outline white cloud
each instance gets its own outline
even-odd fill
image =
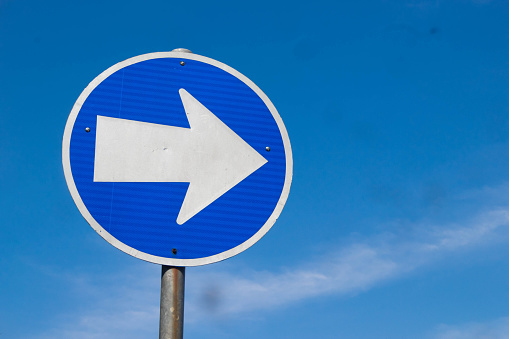
[[[423,223],[416,225],[399,225],[414,230],[404,234],[386,233],[364,239],[354,241],[313,260],[293,264],[289,267],[276,272],[258,271],[235,267],[227,263],[221,264],[222,272],[211,266],[187,270],[186,293],[186,311],[185,320],[189,325],[202,323],[208,319],[219,320],[224,317],[256,314],[252,311],[269,310],[294,304],[302,300],[326,295],[347,296],[357,294],[437,262],[444,263],[444,259],[451,255],[507,239],[506,233],[509,229],[509,208],[497,207],[496,210],[480,213],[474,217],[465,215],[465,222],[447,225]],[[157,336],[159,309],[159,266],[138,263],[125,272],[119,272],[100,278],[66,274],[61,277],[83,295],[84,306],[55,317],[55,326],[33,338],[133,338]],[[438,338],[455,338],[454,334],[467,329],[443,328]],[[482,325],[472,325],[470,331],[482,331]]]
[[[93,278],[80,274],[62,274],[58,278],[67,280],[71,289],[70,293],[74,295],[81,295],[78,299],[82,304],[77,304],[72,310],[56,316],[49,329],[30,337],[39,339],[62,338],[85,339],[97,339],[118,338],[129,339],[151,337],[157,337],[159,317],[159,267],[141,263],[130,267],[129,271],[119,272],[105,276],[94,275]],[[43,271],[48,275],[59,275],[47,267]]]
[[[459,326],[441,325],[434,334],[429,337],[432,339],[509,339],[509,317],[505,317],[483,323],[472,323],[464,324]]]
[[[398,236],[385,234],[352,244],[316,260],[277,273],[249,271],[241,275],[230,272],[215,273],[210,271],[202,272],[197,271],[188,282],[191,296],[189,305],[191,309],[189,321],[197,321],[209,317],[211,313],[220,316],[272,308],[293,303],[301,300],[323,295],[344,295],[358,293],[390,279],[394,279],[425,265],[432,263],[453,252],[464,251],[487,242],[491,243],[501,238],[497,236],[509,227],[509,210],[499,210],[481,214],[468,224],[463,226],[449,225],[421,225],[415,229],[426,229],[426,231],[417,231],[410,237],[418,240],[402,239]]]

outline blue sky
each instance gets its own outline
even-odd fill
[[[68,191],[61,166],[61,144],[64,127],[75,100],[92,79],[110,66],[135,55],[183,47],[230,65],[254,81],[271,99],[284,121],[290,137],[294,158],[294,178],[288,202],[275,226],[254,247],[224,262],[187,269],[185,332],[186,338],[412,338],[435,339],[506,338],[509,331],[509,56],[509,2],[492,0],[311,2],[167,1],[0,1],[0,338],[148,338],[158,336],[160,267],[125,255],[98,236],[81,216]]]

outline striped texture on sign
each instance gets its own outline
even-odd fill
[[[78,191],[83,202],[94,219],[109,233],[123,243],[145,253],[168,258],[195,259],[219,254],[241,244],[253,236],[265,223],[273,212],[283,189],[286,167],[285,152],[281,135],[273,116],[260,98],[245,84],[232,75],[214,66],[198,61],[184,59],[185,66],[179,65],[182,59],[161,58],[140,62],[118,70],[98,85],[86,99],[77,117],[71,134],[70,151],[71,171]],[[189,124],[178,92],[180,88],[184,88],[264,157],[268,162],[229,191],[182,225],[175,223],[189,183],[125,183],[93,182],[95,147],[95,130],[97,115],[188,128]],[[171,252],[173,248],[179,249],[176,255]],[[85,132],[86,127],[92,128],[89,133]],[[268,145],[270,152],[264,150]]]

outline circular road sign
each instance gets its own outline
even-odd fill
[[[292,178],[292,154],[289,138],[282,120],[271,101],[252,81],[229,66],[203,56],[181,52],[161,52],[137,56],[116,64],[102,73],[89,84],[78,98],[70,114],[64,131],[62,153],[64,173],[71,194],[80,212],[96,232],[115,247],[137,258],[158,264],[178,266],[196,266],[220,261],[240,253],[254,244],[273,226],[283,208],[288,196]]]

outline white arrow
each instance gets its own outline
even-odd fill
[[[266,163],[266,159],[255,150],[196,99],[183,88],[179,92],[191,129],[108,117],[97,115],[97,123],[94,174],[94,182],[190,182],[189,186],[176,222],[181,225],[187,221]]]

